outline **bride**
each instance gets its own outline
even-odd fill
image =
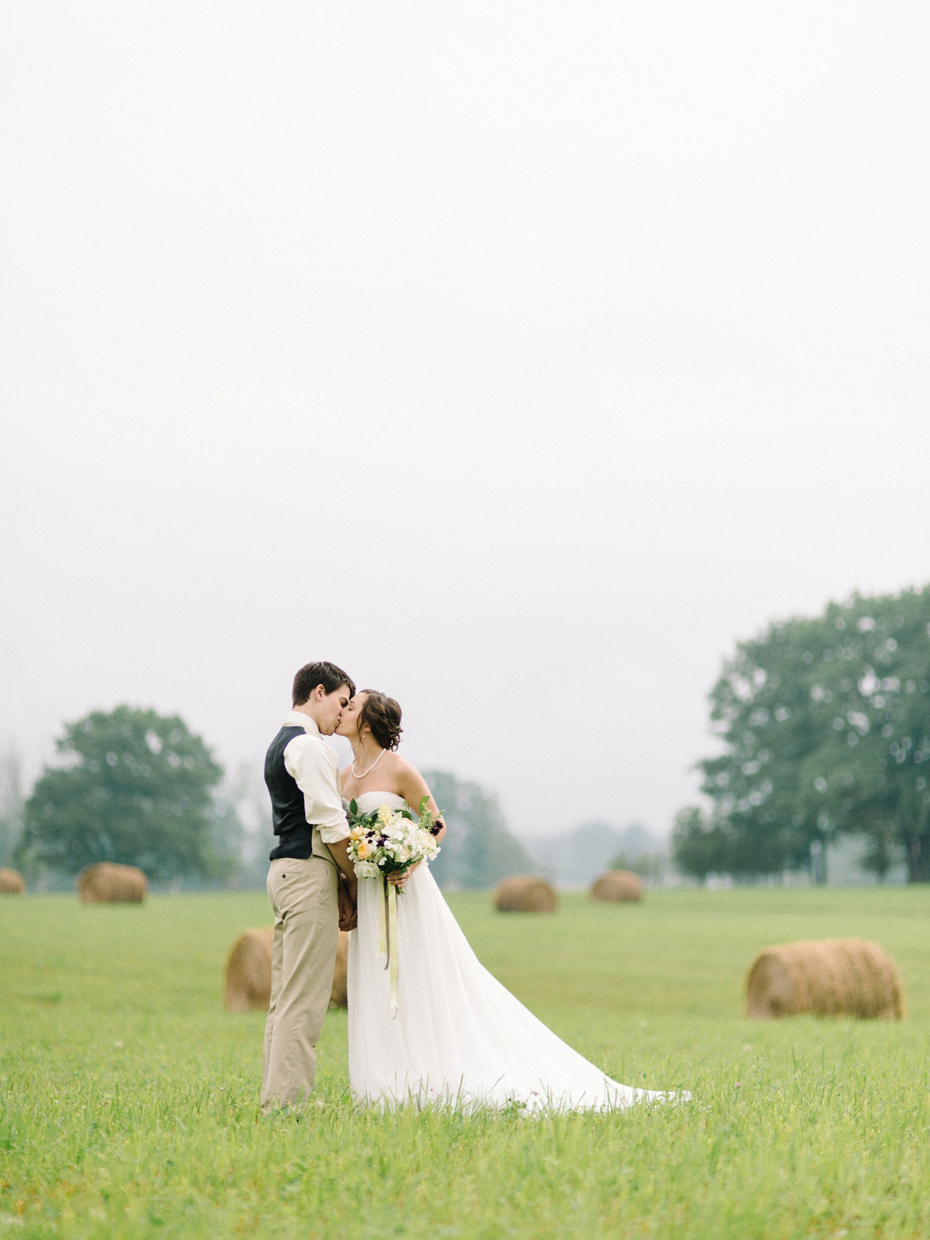
[[[393,1015],[389,999],[389,974],[377,952],[383,879],[358,879],[358,925],[349,938],[348,975],[349,1061],[351,1088],[357,1099],[383,1107],[412,1101],[560,1110],[622,1108],[639,1101],[669,1096],[616,1083],[555,1036],[480,964],[453,916],[427,866],[418,865],[396,880],[404,895],[398,902],[399,1007]],[[419,806],[425,796],[434,815],[439,811],[421,774],[396,752],[401,733],[401,709],[396,701],[372,689],[358,692],[343,710],[336,733],[350,740],[355,760],[341,775],[343,798],[357,801],[359,812]],[[447,830],[440,817],[439,841]]]

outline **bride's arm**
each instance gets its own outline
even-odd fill
[[[407,803],[413,810],[417,810],[423,797],[428,797],[427,806],[435,817],[440,829],[434,838],[440,843],[446,832],[446,825],[428,786],[419,771],[404,759],[400,759],[398,763],[397,775],[400,792]]]
[[[435,837],[438,843],[442,840],[446,832],[446,825],[424,779],[416,769],[404,759],[399,759],[395,769],[400,794],[412,809],[417,810],[424,796],[428,797],[427,806],[436,818],[439,829]],[[403,873],[390,875],[387,882],[402,889],[410,876],[422,862],[418,861]]]

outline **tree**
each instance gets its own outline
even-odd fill
[[[208,814],[210,822],[210,850],[213,856],[206,876],[231,878],[235,876],[237,883],[251,878],[244,854],[247,834],[242,818],[241,811],[248,796],[248,764],[240,763],[234,777],[224,779],[212,792]]]
[[[437,804],[443,812],[448,828],[439,855],[430,868],[440,885],[456,884],[469,888],[487,887],[510,875],[534,870],[534,863],[524,847],[508,830],[503,813],[495,796],[476,783],[461,781],[447,771],[424,771],[424,776]]]
[[[0,866],[12,858],[22,834],[24,798],[22,788],[22,764],[20,754],[16,746],[11,743],[0,755]]]
[[[888,869],[897,847],[905,851],[910,881],[930,881],[930,589],[868,599],[856,594],[844,604],[830,604],[822,616],[771,625],[759,638],[739,644],[711,693],[711,719],[726,751],[702,762],[703,790],[714,804],[709,822],[701,830],[718,832],[716,846],[723,848],[726,871],[737,875],[768,874],[809,864],[819,881],[826,881],[825,865],[812,863],[826,856],[826,845],[840,833],[859,833],[870,840],[866,863],[880,875]],[[680,836],[692,849],[701,843],[696,828]]]
[[[658,885],[662,883],[667,869],[668,857],[663,853],[646,853],[633,857],[622,850],[612,857],[608,864],[607,868],[611,870],[623,870],[637,874],[644,882]]]
[[[851,605],[828,612],[824,640],[810,651],[810,711],[823,741],[806,771],[821,810],[841,830],[865,835],[871,843],[867,861],[879,875],[888,868],[895,844],[903,848],[910,882],[930,882],[930,590],[907,591],[898,596],[854,599]]]
[[[269,851],[277,842],[274,838],[270,800],[264,780],[262,763],[243,761],[238,764],[233,778],[226,787],[221,787],[217,800],[222,801],[225,790],[227,802],[234,814],[236,832],[228,831],[223,842],[226,849],[238,856],[237,880],[241,886],[264,888],[268,870]]]
[[[29,868],[44,867],[75,873],[91,862],[109,861],[137,865],[153,878],[164,879],[191,873],[219,878],[231,868],[231,858],[218,848],[214,837],[228,828],[229,807],[215,806],[211,793],[224,774],[206,744],[177,716],[164,717],[151,710],[121,706],[110,712],[96,711],[67,726],[56,744],[58,761],[45,767],[25,807],[25,831],[17,854]]]
[[[710,874],[728,872],[729,861],[728,842],[721,825],[717,823],[712,826],[706,824],[701,809],[689,805],[676,815],[672,836],[672,855],[679,872],[698,879],[703,884]]]

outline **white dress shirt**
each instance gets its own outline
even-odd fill
[[[282,726],[289,727],[299,726],[305,728],[305,735],[294,737],[287,745],[283,753],[285,769],[295,780],[304,795],[306,822],[319,826],[323,843],[334,843],[348,838],[350,833],[346,814],[342,804],[337,756],[331,748],[325,744],[314,720],[300,711],[291,711],[286,717]]]

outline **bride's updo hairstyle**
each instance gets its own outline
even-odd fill
[[[396,750],[399,744],[402,731],[401,723],[402,713],[399,703],[385,694],[372,690],[363,690],[367,697],[357,716],[357,730],[360,737],[363,727],[367,725],[371,730],[372,737],[382,749]]]

